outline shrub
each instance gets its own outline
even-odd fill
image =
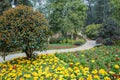
[[[102,37],[98,37],[96,40],[96,42],[97,44],[102,43],[103,43],[103,38]]]
[[[88,25],[86,28],[85,32],[88,37],[92,39],[96,39],[100,30],[102,26],[101,24],[90,24],[92,25]]]
[[[47,43],[48,34],[49,30],[47,26],[48,26],[47,20],[44,18],[43,14],[40,13],[36,11],[36,12],[33,11],[31,7],[27,7],[27,6],[20,5],[13,9],[13,8],[10,9],[4,12],[5,13],[1,16],[0,17],[0,51],[5,52],[9,52],[17,48],[23,49],[21,50],[24,52],[25,52],[27,57],[30,58],[31,58],[31,56],[34,50],[41,48],[41,50],[44,50],[45,46],[46,41]]]
[[[105,38],[103,42],[104,45],[113,45],[114,43],[112,39],[110,38]]]
[[[64,37],[52,38],[54,37],[50,38],[50,44],[59,43],[63,43],[64,39]]]
[[[105,39],[106,38],[112,38],[110,37],[120,35],[119,30],[120,29],[119,26],[113,19],[109,18],[108,18],[104,24],[103,22],[103,26],[100,32],[99,33],[99,37],[101,37]]]
[[[56,38],[50,38],[49,44],[50,42],[50,44],[57,43],[58,42]]]
[[[115,45],[120,45],[120,40],[115,40],[114,43],[115,41]]]
[[[79,39],[74,41],[73,40],[73,44],[77,46],[79,46],[83,44],[84,42],[85,44],[85,39]]]

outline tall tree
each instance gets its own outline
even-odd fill
[[[95,12],[94,8],[96,7],[94,7],[96,0],[85,0],[85,2],[88,8],[87,13],[87,18],[86,23],[87,25],[95,23]]]
[[[5,11],[9,9],[10,7],[14,7],[15,5],[19,5],[22,4],[28,6],[32,6],[30,2],[28,1],[30,0],[0,0],[0,16],[3,12],[4,11]],[[14,6],[12,6],[13,4]]]
[[[51,30],[52,28],[53,32],[57,32],[62,31],[62,33],[63,35],[68,33],[70,30],[70,32],[72,31],[76,33],[79,31],[80,31],[81,27],[85,24],[84,23],[86,16],[86,7],[82,0],[74,0],[76,1],[70,0],[71,1],[65,0],[54,0],[52,1],[51,1],[49,9],[50,11],[49,19],[51,27]]]
[[[10,0],[0,0],[0,16],[3,12],[4,11],[6,10],[9,9],[10,6],[9,1]]]
[[[120,21],[120,0],[111,0],[111,7],[113,11],[113,17],[118,21]]]
[[[110,17],[110,12],[111,14],[110,9],[110,4],[109,6],[110,0],[97,0],[94,7],[95,7],[95,11],[96,15],[95,13],[96,19],[96,23],[100,24],[106,21],[107,18]]]

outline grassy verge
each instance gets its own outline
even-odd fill
[[[75,48],[75,47],[83,45],[86,41],[83,39],[80,39],[76,40],[68,40],[68,43],[63,43],[65,42],[59,43],[49,44],[47,47],[47,49],[62,49],[71,48]]]
[[[71,44],[65,43],[67,44],[63,43],[65,44],[49,44],[47,47],[48,50],[53,49],[63,49],[70,48],[74,48],[78,46],[76,46]]]

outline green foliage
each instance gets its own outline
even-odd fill
[[[100,24],[90,24],[92,25],[88,25],[86,28],[85,32],[88,37],[92,39],[94,39],[98,37],[98,32],[99,34],[101,27],[102,29],[102,25]]]
[[[1,0],[0,3],[0,15],[2,15],[3,11],[4,11],[8,10],[11,6],[10,0]],[[20,4],[28,6],[32,6],[30,2],[28,1],[30,0],[15,0],[15,4],[18,5],[22,5]]]
[[[66,36],[66,34],[70,32],[70,33],[72,32],[76,33],[82,29],[80,28],[84,26],[84,22],[86,17],[86,8],[87,10],[86,5],[81,1],[83,0],[79,0],[71,1],[62,0],[60,1],[51,1],[49,5],[49,12],[50,10],[49,18],[51,30],[55,33],[59,32],[60,30],[61,32],[65,38]]]
[[[104,45],[113,45],[114,43],[112,39],[110,38],[105,38],[103,42]]]
[[[115,45],[120,45],[120,40],[116,40],[115,43]]]
[[[61,43],[64,39],[64,37],[60,37],[56,38],[50,38],[50,43],[52,44],[57,43]]]
[[[94,6],[95,14],[95,21],[96,19],[95,23],[100,24],[101,24],[106,21],[107,18],[111,16],[111,11],[110,4],[110,0],[94,0],[96,1]]]
[[[80,46],[81,45],[85,43],[86,42],[85,39],[81,38],[77,40],[72,40],[68,39],[68,43],[71,44]]]
[[[89,69],[91,73],[94,69],[98,70],[101,69],[105,69],[107,72],[114,71],[114,74],[119,74],[118,71],[119,73],[120,69],[113,70],[116,69],[113,67],[117,64],[120,65],[119,61],[120,59],[119,55],[120,56],[119,52],[120,54],[120,49],[119,51],[120,46],[100,46],[102,47],[91,48],[93,49],[83,51],[75,52],[70,52],[66,54],[65,53],[61,54],[63,53],[59,54],[54,54],[61,60],[62,60],[67,63],[73,63],[72,67],[73,66],[76,66],[76,62],[81,62],[79,63],[85,66],[89,66]]]
[[[103,26],[99,34],[100,37],[105,38],[112,38],[110,37],[115,36],[119,34],[118,29],[119,31],[119,26],[118,25],[112,18],[108,18],[104,24],[103,22]]]
[[[17,3],[19,5],[21,5],[32,6],[32,5],[29,0],[17,0],[16,4]]]
[[[34,50],[38,49],[39,47],[42,50],[44,50],[45,44],[47,42],[48,32],[48,25],[47,21],[44,17],[43,14],[42,14],[38,12],[33,12],[32,8],[25,6],[22,5],[18,6],[14,9],[12,9],[12,8],[7,11],[6,10],[2,16],[0,16],[0,51],[7,52],[9,52],[17,48],[23,49],[21,50],[26,53],[27,57],[30,58]]]
[[[7,8],[8,10],[10,6],[9,1],[10,0],[1,0],[0,3],[0,15],[2,15],[3,11],[7,10]]]
[[[113,16],[116,20],[120,21],[120,14],[119,16],[120,12],[120,0],[111,0],[111,7],[113,11]]]

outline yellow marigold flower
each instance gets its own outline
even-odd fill
[[[108,72],[111,74],[115,74],[115,72],[111,71]]]
[[[56,78],[59,76],[56,74],[53,75],[55,79]]]
[[[32,74],[33,76],[38,77],[38,73],[36,72],[32,72]]]
[[[12,73],[12,77],[15,77],[17,75],[14,73]]]
[[[18,74],[16,75],[21,76],[22,74],[22,72],[18,72]]]
[[[89,71],[89,69],[90,68],[86,67],[85,66],[84,71]]]
[[[75,74],[77,74],[81,71],[77,70],[73,72],[77,73]]]
[[[70,72],[74,71],[72,69],[72,68],[69,67],[68,70]]]
[[[81,56],[84,57],[84,55]]]
[[[75,78],[75,75],[73,74],[72,73],[70,77],[72,78]]]
[[[99,74],[106,75],[107,73],[104,69],[100,69],[99,72]]]
[[[119,80],[120,80],[120,78],[116,79]]]
[[[53,75],[51,73],[47,73],[46,76],[47,78]]]
[[[98,71],[95,69],[92,71],[92,74],[97,74]]]
[[[92,80],[92,75],[88,75],[87,80]]]
[[[32,76],[29,74],[25,74],[24,77],[29,78]]]
[[[82,77],[80,77],[79,80],[84,80],[84,78]]]
[[[105,77],[104,80],[111,80],[109,77]]]
[[[100,80],[100,77],[97,75],[92,76],[94,77],[94,79]]]
[[[77,66],[81,63],[78,62],[74,64],[76,65]]]
[[[20,80],[24,80],[24,78],[20,78]]]
[[[119,65],[117,65],[113,66],[117,69],[119,69]]]
[[[33,80],[38,80],[38,77],[34,77]]]
[[[96,62],[94,61],[96,60],[91,60],[92,63]]]
[[[11,80],[11,78],[7,78],[7,80]],[[2,79],[1,77],[0,79]]]
[[[74,70],[78,70],[78,67],[74,67]]]
[[[67,72],[64,76],[68,77],[69,75]]]
[[[57,80],[63,80],[65,79],[61,77]]]
[[[48,71],[49,69],[49,67],[47,67],[46,66],[45,71]]]
[[[40,76],[40,80],[44,80],[44,79],[43,75],[41,78]]]
[[[83,75],[87,75],[88,73],[88,71],[83,71]]]
[[[84,69],[83,66],[78,67],[81,69],[79,70],[83,70]]]

